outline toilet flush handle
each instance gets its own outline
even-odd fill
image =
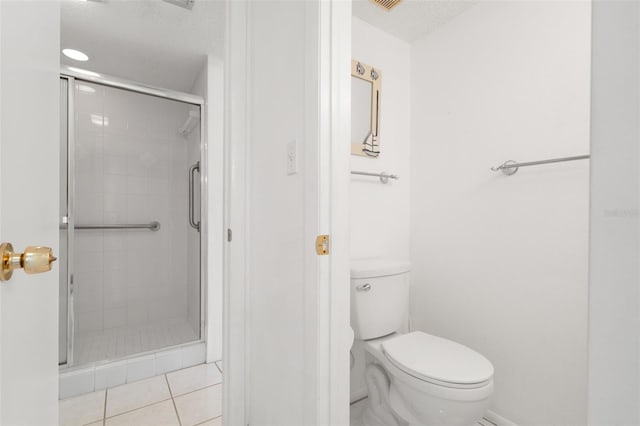
[[[367,283],[364,283],[366,284],[356,286],[356,290],[359,291],[370,291],[371,289],[371,284]]]

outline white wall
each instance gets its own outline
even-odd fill
[[[367,171],[377,173],[383,171],[399,175],[400,180],[391,180],[385,185],[377,178],[352,175],[350,189],[350,236],[351,258],[374,257],[385,257],[409,259],[410,235],[410,112],[410,45],[357,18],[352,17],[352,58],[375,67],[382,72],[380,125],[381,153],[377,159],[351,155],[350,160],[351,170]],[[351,372],[351,399],[356,400],[366,395],[366,386],[364,382],[364,352],[360,342],[354,342],[353,353],[357,362]]]
[[[352,20],[352,58],[373,66],[382,72],[380,127],[381,145],[381,154],[377,159],[351,155],[351,169],[377,173],[383,171],[399,175],[399,180],[390,180],[389,184],[383,185],[378,178],[359,176],[352,176],[350,190],[351,204],[350,208],[351,258],[374,257],[390,257],[408,259],[410,227],[409,221],[410,169],[409,149],[410,145],[409,107],[410,91],[410,48],[409,44],[384,32],[355,17]]]
[[[248,318],[249,412],[248,423],[258,425],[298,425],[307,423],[304,418],[314,414],[304,412],[304,400],[312,395],[303,395],[299,392],[314,380],[313,372],[306,369],[306,357],[314,355],[304,353],[305,340],[314,334],[305,334],[305,251],[313,246],[304,244],[305,228],[305,177],[308,173],[304,159],[305,148],[312,143],[305,139],[305,80],[307,76],[305,65],[305,36],[306,2],[286,1],[264,1],[249,3],[249,42],[250,48],[248,85],[249,95],[248,143],[249,193],[248,225],[249,230],[247,267],[248,275]],[[299,173],[288,176],[286,165],[287,143],[297,141]]]
[[[411,133],[412,311],[414,328],[458,341],[486,355],[495,365],[495,392],[491,409],[519,425],[583,425],[586,421],[588,190],[589,163],[584,161],[522,169],[511,178],[489,171],[489,167],[510,159],[524,161],[583,154],[589,152],[590,5],[585,2],[482,2],[411,46]]]
[[[640,295],[638,261],[640,257],[638,240],[639,186],[638,166],[640,160],[638,147],[640,102],[638,97],[640,86],[640,41],[637,36],[640,25],[640,5],[636,2],[595,2],[593,8],[593,50],[591,150],[592,154],[591,195],[591,218],[589,332],[589,395],[588,425],[640,425]]]

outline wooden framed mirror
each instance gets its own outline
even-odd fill
[[[351,154],[375,158],[380,155],[380,128],[381,74],[380,70],[356,60],[352,60],[351,75]]]

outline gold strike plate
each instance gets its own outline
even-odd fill
[[[318,255],[328,255],[329,253],[329,235],[318,235],[316,239],[316,251]]]

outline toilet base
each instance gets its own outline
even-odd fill
[[[396,422],[392,423],[385,422],[378,418],[372,410],[367,406],[364,411],[362,415],[362,426],[400,426]]]
[[[403,426],[393,414],[390,409],[388,396],[391,383],[384,369],[380,366],[374,363],[367,365],[365,372],[365,380],[368,391],[368,399],[366,407],[363,414],[363,421],[365,426]]]

